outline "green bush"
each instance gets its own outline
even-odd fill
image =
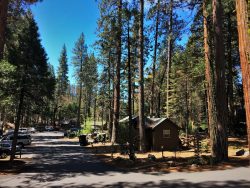
[[[69,138],[73,138],[77,136],[77,133],[73,132],[70,132],[68,135]]]
[[[122,144],[129,142],[129,127],[127,123],[120,123],[118,128],[117,126],[118,131],[117,132],[117,143]],[[135,138],[137,138],[138,134],[136,130],[133,127],[132,129],[132,133],[131,133],[133,140],[134,144],[137,144],[134,142],[136,142]]]
[[[84,124],[84,128],[79,131],[79,135],[84,134],[88,134],[92,133],[92,127],[93,121],[87,120],[85,126]]]
[[[208,165],[210,162],[210,157],[208,156],[201,156],[199,157],[194,157],[188,160],[188,164],[190,165],[194,164],[201,165]]]

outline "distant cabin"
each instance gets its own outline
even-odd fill
[[[178,149],[180,145],[179,132],[179,127],[173,122],[170,119],[166,118],[147,118],[146,116],[145,121],[145,129],[146,147],[148,151],[161,151],[163,146],[164,151],[165,150],[174,150]],[[136,116],[132,118],[133,131],[135,132],[134,135],[139,136],[139,125],[138,116]],[[125,118],[119,121],[121,124],[125,124],[128,125],[128,117]],[[127,129],[128,131],[128,127],[126,125]]]

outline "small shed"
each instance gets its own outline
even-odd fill
[[[166,118],[150,118],[146,117],[145,120],[145,130],[146,146],[147,150],[157,151],[161,151],[163,146],[164,151],[165,150],[177,150],[180,145],[179,132],[180,128],[173,122],[170,119]],[[136,116],[132,118],[132,124],[134,129],[137,133],[138,137],[139,135],[139,120],[138,116]],[[120,123],[127,123],[128,121],[128,117],[124,118],[125,119],[120,120]]]
[[[145,129],[145,133],[147,149],[149,150],[158,151],[162,150],[162,146],[164,150],[175,150],[180,146],[179,131],[179,127],[173,122],[170,119],[166,118],[146,118]]]

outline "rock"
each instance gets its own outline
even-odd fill
[[[200,166],[196,164],[192,164],[191,167],[192,168],[198,168]]]
[[[246,150],[242,149],[236,152],[236,156],[240,156],[244,155],[245,151]]]
[[[248,157],[249,155],[249,151],[247,151],[244,153],[244,157]]]

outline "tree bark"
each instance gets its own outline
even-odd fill
[[[107,88],[109,88],[108,92],[109,100],[109,110],[108,121],[109,119],[108,124],[108,132],[109,136],[108,134],[109,141],[111,140],[112,130],[112,125],[113,109],[112,100],[113,96],[111,96],[111,92],[112,88],[111,79],[113,80],[111,76],[111,51],[110,49],[109,53],[108,72],[108,77],[109,83],[108,81],[109,87]]]
[[[186,107],[185,122],[186,136],[186,140],[188,139],[189,127],[188,129],[190,116],[189,99],[189,95],[188,78],[189,74],[188,76],[188,66],[186,62],[185,64],[185,73],[186,77],[185,90],[185,101],[186,105],[185,103]]]
[[[170,0],[170,4],[169,7],[170,5],[169,20],[169,29],[168,27],[169,32],[167,46],[168,46],[167,57],[167,71],[166,69],[167,78],[166,83],[167,81],[166,90],[167,88],[166,93],[166,116],[169,117],[169,91],[170,75],[170,70],[172,59],[172,38],[173,32],[172,34],[173,17],[173,0]]]
[[[204,42],[205,62],[205,73],[206,81],[207,101],[207,110],[208,120],[208,124],[209,134],[213,130],[217,123],[216,115],[215,96],[215,92],[214,90],[215,86],[213,72],[213,64],[211,60],[211,55],[209,43],[209,33],[207,20],[208,16],[207,7],[207,0],[204,0],[203,3],[203,17],[204,37]],[[210,134],[210,139],[213,140],[214,134]]]
[[[159,0],[158,0],[157,5],[157,11],[155,27],[154,45],[154,52],[153,61],[152,74],[152,78],[151,93],[151,97],[150,112],[150,116],[154,116],[155,114],[155,75],[156,63],[157,57],[158,41],[158,37],[159,33],[158,35],[159,25]]]
[[[215,64],[216,82],[216,86],[215,95],[217,123],[211,132],[214,136],[211,143],[212,147],[212,156],[219,162],[224,161],[228,159],[228,151],[227,134],[228,114],[228,110],[226,97],[225,74],[225,61],[223,33],[222,27],[223,19],[223,9],[221,0],[213,0],[212,6],[213,8],[213,22],[214,34],[215,56]]]
[[[144,107],[144,65],[144,32],[143,28],[144,20],[144,0],[140,0],[140,13],[139,32],[139,137],[140,135],[139,149],[142,153],[143,152],[146,150],[145,143],[145,126]]]
[[[167,78],[166,83],[167,81],[166,92],[166,116],[169,117],[169,84],[170,72],[172,57],[172,34],[173,16],[173,0],[170,0],[169,7],[170,5],[169,20],[168,27],[169,33],[167,43],[168,48],[167,55],[167,62],[168,63],[164,64],[163,71],[163,73],[159,83],[158,99],[157,112],[157,117],[160,117],[161,115],[161,94],[162,86],[164,81],[165,75]]]
[[[116,37],[117,45],[116,43],[117,51],[117,59],[115,76],[114,83],[115,81],[114,96],[114,107],[113,122],[112,137],[111,142],[114,143],[116,142],[117,138],[117,127],[119,126],[119,122],[120,104],[120,75],[121,57],[121,44],[122,26],[122,0],[119,0],[118,3],[118,24]]]
[[[14,133],[13,138],[11,152],[10,161],[13,161],[15,157],[17,141],[19,127],[20,127],[21,118],[23,109],[24,95],[25,90],[24,87],[25,83],[24,74],[21,82],[21,88],[19,96],[19,101],[16,117]]]
[[[162,100],[161,101],[162,94],[161,96],[161,91],[163,84],[165,76],[167,77],[166,83],[167,81],[166,92],[166,116],[169,117],[169,84],[170,72],[172,57],[172,38],[173,32],[172,34],[173,20],[173,0],[170,0],[169,5],[170,7],[169,14],[168,29],[169,33],[167,39],[167,44],[168,48],[167,55],[167,63],[164,64],[163,68],[163,72],[159,85],[158,98],[157,113],[156,111],[157,117],[160,117],[161,115],[161,106]]]
[[[245,106],[246,116],[246,120],[248,136],[248,146],[250,152],[250,44],[250,38],[249,27],[247,24],[250,20],[248,20],[249,13],[250,11],[247,6],[250,6],[247,4],[247,0],[236,0],[237,21],[238,29],[239,45],[240,59],[242,74],[242,79],[244,95]]]
[[[0,3],[0,60],[4,59],[3,58],[4,47],[5,41],[5,34],[7,18],[7,14],[8,8],[9,0],[1,0]]]
[[[228,115],[229,125],[228,123],[229,128],[229,132],[231,132],[234,122],[234,105],[233,88],[233,73],[232,56],[232,37],[231,32],[232,34],[231,17],[231,12],[228,12],[227,17],[228,26],[227,29],[228,32],[227,37],[227,58],[228,68],[227,81],[228,85],[227,90],[228,108]]]
[[[96,96],[94,96],[94,113],[93,111],[94,115],[93,113],[94,119],[94,129],[96,129],[96,99],[97,101]]]
[[[132,92],[131,79],[131,56],[130,39],[130,15],[129,15],[127,28],[128,26],[127,31],[127,42],[128,58],[128,108],[129,124],[129,139],[130,147],[133,143],[132,138],[132,100],[131,96]],[[130,149],[131,151],[131,146]]]
[[[80,77],[79,83],[80,81],[79,86],[79,95],[78,104],[77,119],[77,123],[76,123],[79,128],[80,126],[80,122],[81,124],[80,120],[81,108],[82,92],[82,87],[83,89],[82,85],[82,81]],[[81,57],[80,62],[81,60],[80,64],[81,62],[80,69],[80,73],[82,73],[83,69],[83,64],[82,66],[83,62],[83,60]]]

